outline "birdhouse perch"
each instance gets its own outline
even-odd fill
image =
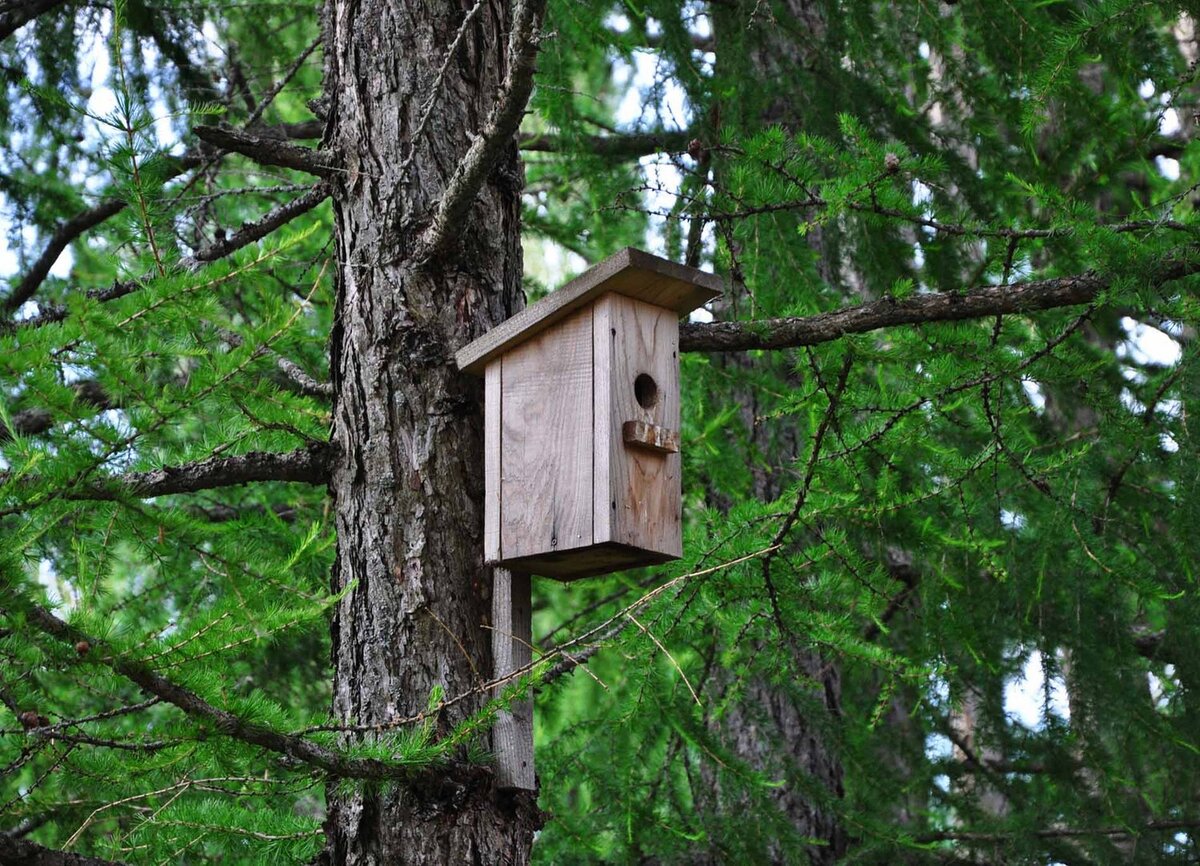
[[[491,565],[567,580],[668,561],[682,556],[678,318],[719,295],[718,277],[627,247],[459,350],[456,358],[459,368],[485,378],[485,561]]]

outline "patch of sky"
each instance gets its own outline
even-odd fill
[[[1070,721],[1069,702],[1065,683],[1061,675],[1056,672],[1047,677],[1047,670],[1041,651],[1035,649],[1028,652],[1019,674],[1009,677],[1004,684],[1004,707],[1006,715],[1015,722],[1032,730],[1040,729],[1053,717],[1063,721]],[[1023,648],[1017,648],[1015,658],[1024,655]]]
[[[1019,530],[1023,528],[1027,525],[1027,520],[1022,514],[1006,509],[1001,509],[1000,514],[1000,521],[1002,526],[1007,529],[1014,530]]]
[[[1041,384],[1031,378],[1021,378],[1021,385],[1024,392],[1031,405],[1039,415],[1045,411],[1046,400]]]
[[[1117,357],[1128,358],[1135,363],[1141,365],[1173,366],[1179,362],[1182,352],[1181,345],[1164,330],[1126,316],[1119,322],[1127,337],[1117,347]]]

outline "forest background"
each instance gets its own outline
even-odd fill
[[[1198,465],[1189,427],[1197,315],[1197,4],[1066,0],[943,3],[848,0],[406,2],[0,1],[0,226],[0,589],[0,861],[18,863],[575,863],[1158,863],[1196,861],[1199,638],[1194,581]],[[481,564],[481,387],[453,367],[452,352],[575,273],[629,244],[718,273],[726,293],[682,328],[685,558],[569,586],[534,579],[535,666],[513,682],[490,684],[490,572]],[[487,735],[497,710],[532,687],[536,693],[538,798],[495,789]]]

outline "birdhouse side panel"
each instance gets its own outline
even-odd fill
[[[678,441],[680,414],[677,314],[672,310],[611,293],[597,301],[594,318],[596,414],[596,478],[595,497],[597,542],[613,542],[662,555],[658,559],[682,556],[681,517],[681,464]]]
[[[593,541],[593,439],[592,312],[589,307],[567,318],[554,327],[503,355],[500,361],[500,559],[505,561],[592,545]]]

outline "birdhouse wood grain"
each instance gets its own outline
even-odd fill
[[[634,249],[624,249],[463,348],[456,357],[460,369],[485,378],[485,559],[489,564],[566,580],[667,561],[681,556],[680,411],[678,317],[719,295],[717,277]]]

